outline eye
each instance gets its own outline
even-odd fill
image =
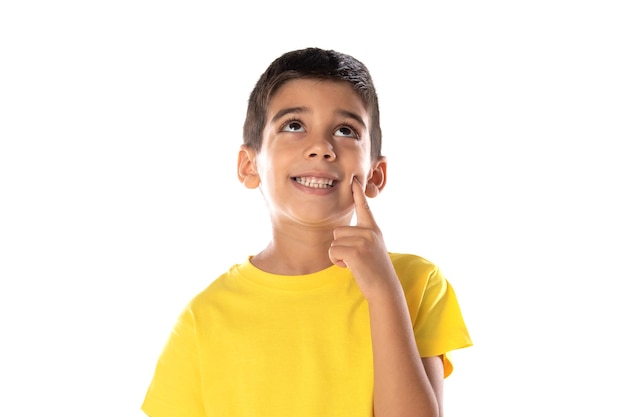
[[[335,135],[343,137],[352,137],[358,139],[359,139],[359,135],[355,129],[349,125],[342,125],[335,131]]]
[[[299,121],[295,120],[291,120],[287,122],[281,127],[281,131],[286,132],[304,132],[304,130],[303,126]]]

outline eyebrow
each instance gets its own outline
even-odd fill
[[[286,108],[279,110],[272,118],[270,123],[274,123],[279,119],[287,114],[294,113],[305,113],[309,111],[310,111],[310,109],[306,107],[288,107],[290,108]]]
[[[279,119],[288,114],[293,113],[297,114],[310,112],[310,108],[306,107],[287,107],[289,108],[280,109],[271,119],[271,123],[275,123]],[[367,130],[367,126],[364,120],[357,114],[353,112],[345,110],[338,110],[336,113],[341,116],[349,118],[354,120],[365,130]]]

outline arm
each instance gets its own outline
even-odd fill
[[[379,297],[369,302],[374,364],[374,413],[376,417],[393,416],[442,416],[443,378],[443,360],[439,357],[432,357],[421,359],[415,341],[404,295],[401,289],[395,293]]]
[[[364,296],[369,304],[374,364],[374,413],[376,417],[394,416],[429,417],[442,417],[443,379],[443,363],[440,357],[434,357],[421,359],[415,341],[410,317],[403,291],[390,259],[381,234],[367,203],[365,195],[359,183],[355,180],[353,187],[357,225],[342,227],[335,230],[335,239],[329,251],[330,258],[337,265],[350,268]]]

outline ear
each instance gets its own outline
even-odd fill
[[[365,193],[367,197],[374,198],[382,191],[386,184],[387,176],[386,172],[387,170],[387,161],[385,157],[381,157],[373,164],[371,172],[366,185]]]
[[[255,160],[256,156],[256,152],[246,145],[241,145],[238,156],[238,177],[241,183],[243,183],[246,188],[253,189],[258,187],[261,182],[257,173]]]

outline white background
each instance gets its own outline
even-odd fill
[[[0,5],[0,369],[0,416],[143,416],[139,408],[163,343],[184,304],[227,268],[259,250],[268,240],[264,207],[259,193],[245,189],[236,179],[236,159],[249,91],[269,62],[287,50],[315,45],[352,54],[369,66],[379,91],[385,152],[389,159],[389,186],[371,205],[391,250],[417,253],[437,263],[456,289],[475,346],[453,354],[456,370],[446,381],[446,416],[451,417],[589,415],[624,416],[623,292],[625,248],[624,151],[626,105],[625,18],[616,1],[545,1],[341,2],[260,2],[241,3],[140,1],[13,1]]]

